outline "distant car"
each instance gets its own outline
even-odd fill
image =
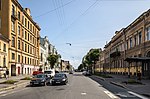
[[[50,77],[49,77],[45,74],[38,74],[34,76],[33,77],[30,82],[31,87],[32,86],[37,85],[41,85],[45,86],[46,85],[49,83],[50,83]]]
[[[54,77],[52,79],[52,83],[51,81],[52,85],[57,84],[65,84],[66,85],[68,81],[67,75],[63,73],[56,73]]]
[[[91,75],[90,71],[83,71],[82,74],[86,76],[91,76]]]
[[[52,78],[55,74],[55,70],[51,69],[47,70],[46,71],[45,69],[44,74],[46,74],[50,77]]]
[[[70,71],[69,74],[73,74],[73,71]]]
[[[41,71],[33,71],[32,75],[34,76],[38,74],[43,74],[43,72]]]

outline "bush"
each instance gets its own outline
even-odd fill
[[[7,80],[7,81],[0,83],[3,84],[13,84],[19,81],[11,80]]]
[[[22,78],[21,80],[31,80],[31,77],[24,77],[26,78]]]
[[[137,81],[133,79],[129,79],[128,81],[124,81],[121,83],[132,84],[142,84],[142,83]]]
[[[107,74],[104,74],[96,73],[95,75],[105,78],[111,78],[113,77]]]

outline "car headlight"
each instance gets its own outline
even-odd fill
[[[44,79],[40,81],[42,82],[46,81],[44,80]]]
[[[62,81],[65,81],[67,79],[62,79]]]

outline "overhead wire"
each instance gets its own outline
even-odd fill
[[[88,11],[97,4],[98,0],[95,1],[95,2],[90,5],[87,9],[76,18],[66,29],[61,32],[54,38],[55,40],[58,39],[58,38],[60,35],[68,30],[69,30],[70,27],[77,22],[78,19],[79,21],[79,18],[87,14]]]
[[[59,9],[68,5],[75,1],[76,0],[72,0],[64,4],[53,9],[39,15],[35,17],[34,16],[34,20],[36,18],[38,18],[42,16],[46,15],[57,10],[58,9]]]

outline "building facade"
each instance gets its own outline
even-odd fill
[[[9,39],[10,39],[9,46],[8,54],[9,62],[8,67],[10,71],[11,76],[13,76],[23,74],[32,74],[33,71],[38,69],[39,67],[39,38],[40,28],[33,20],[31,16],[30,10],[29,8],[25,8],[25,9],[19,4],[18,0],[0,0],[0,18],[1,26],[0,31],[3,35]]]
[[[120,30],[121,31],[116,31],[115,35],[108,44],[105,45],[104,50],[105,56],[104,60],[105,60],[104,64],[104,68],[103,68],[106,72],[118,74],[126,74],[136,76],[138,72],[142,73],[143,76],[147,76],[150,77],[150,62],[145,60],[150,58],[150,9],[142,14],[133,22],[128,26],[127,27]],[[125,58],[138,58],[136,59],[127,61],[123,61],[127,59]]]
[[[5,37],[1,34],[0,35],[0,77],[4,77],[4,74],[5,72],[8,67],[8,49],[9,39]]]

